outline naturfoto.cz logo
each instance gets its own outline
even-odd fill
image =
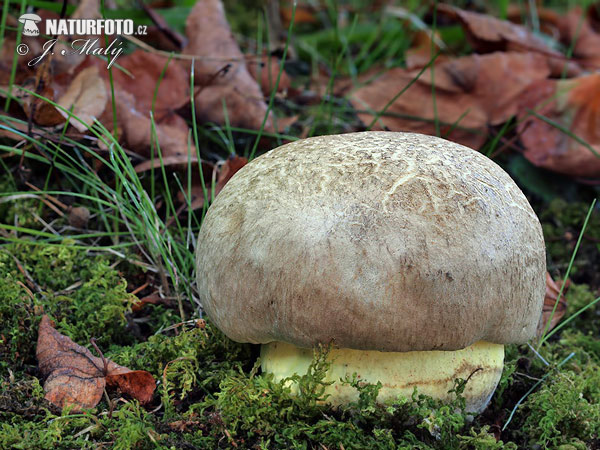
[[[106,47],[102,47],[102,41],[98,38],[89,38],[89,36],[112,35],[144,35],[148,32],[146,25],[135,26],[133,20],[129,19],[48,19],[44,21],[46,34],[54,37],[43,44],[43,53],[28,62],[29,67],[36,65],[49,55],[55,55],[55,47],[59,40],[56,36],[86,36],[86,38],[76,39],[70,42],[66,41],[67,48],[63,44],[58,52],[62,57],[75,54],[100,56],[108,58],[107,68],[111,67],[119,56],[123,53],[122,42],[115,38],[107,43]],[[19,17],[19,22],[23,23],[22,35],[27,36],[40,36],[39,24],[42,20],[37,14],[25,14]],[[29,51],[29,46],[23,43],[18,45],[16,50],[19,55],[26,55]]]
[[[51,35],[63,36],[74,35],[99,35],[103,34],[110,35],[145,35],[147,31],[147,27],[142,25],[135,27],[133,20],[128,19],[45,19],[46,34]],[[19,22],[23,23],[23,35],[28,36],[39,36],[39,30],[37,23],[43,21],[37,14],[25,14],[19,17]]]

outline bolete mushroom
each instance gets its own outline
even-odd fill
[[[19,17],[19,22],[24,24],[23,27],[22,34],[26,36],[39,36],[39,30],[36,24],[42,20],[40,16],[36,14],[30,13],[28,14],[24,14]]]
[[[505,343],[523,343],[535,335],[545,293],[545,249],[540,223],[521,190],[497,164],[472,149],[439,138],[412,133],[364,132],[310,138],[286,144],[253,160],[232,177],[211,206],[202,225],[197,248],[197,281],[203,307],[213,323],[234,341],[262,344],[262,368],[278,380],[306,370],[311,360],[313,345],[332,342],[329,399],[334,406],[358,398],[357,390],[338,380],[356,373],[364,382],[382,382],[378,402],[412,394],[413,390],[447,400],[456,378],[468,379],[464,393],[469,411],[480,411],[488,404],[502,373]]]

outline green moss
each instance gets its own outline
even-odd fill
[[[177,323],[176,312],[164,306],[149,306],[143,312],[143,322],[148,338],[144,343],[127,328],[130,307],[135,298],[127,293],[127,286],[114,258],[75,249],[67,242],[61,246],[14,244],[0,247],[0,448],[233,448],[307,448],[384,449],[480,449],[541,447],[571,449],[590,447],[599,440],[600,350],[598,308],[589,308],[543,346],[542,353],[553,367],[573,351],[576,355],[559,370],[549,368],[525,346],[506,345],[505,369],[489,409],[476,418],[463,413],[462,384],[457,383],[457,399],[446,405],[418,393],[383,406],[374,402],[381,385],[362,384],[357,378],[344,380],[360,392],[359,401],[335,410],[323,403],[323,376],[327,368],[323,351],[319,351],[308,375],[293,377],[300,386],[301,395],[293,395],[285,382],[275,383],[270,376],[258,374],[254,347],[231,342],[209,322],[200,326],[180,325],[158,333],[158,329]],[[40,381],[36,376],[35,347],[38,319],[44,311],[54,318],[59,330],[85,346],[92,336],[97,338],[107,357],[130,368],[149,370],[159,382],[154,402],[145,409],[133,401],[116,401],[113,412],[105,401],[84,414],[61,413],[44,400]],[[568,318],[596,297],[588,286],[574,284],[568,293]],[[516,410],[509,426],[496,441],[497,434],[516,404],[534,383],[550,371],[549,376]]]
[[[135,298],[126,291],[127,284],[106,257],[71,248],[67,241],[63,246],[11,244],[0,249],[0,369],[9,366],[17,370],[24,364],[35,364],[35,348],[38,322],[43,313],[49,314],[55,321],[58,330],[80,344],[87,345],[91,337],[95,337],[102,347],[112,343],[133,343],[133,337],[126,329],[127,321],[125,316]]]
[[[44,225],[35,217],[39,212],[39,200],[28,197],[26,198],[19,198],[6,202],[0,202],[0,223],[4,223],[9,225],[35,229],[41,229]],[[17,192],[18,190],[12,178],[8,176],[2,176],[0,179],[0,193],[9,192]]]
[[[242,366],[251,365],[250,346],[238,344],[228,339],[216,328],[208,324],[204,327],[180,332],[176,337],[160,334],[152,336],[146,342],[124,347],[114,346],[106,355],[115,362],[133,369],[147,370],[164,383],[161,387],[166,409],[171,407],[172,399],[183,400],[191,391],[196,391],[202,396],[217,391],[222,380],[240,371]]]
[[[524,428],[527,432],[532,443],[554,447],[565,444],[580,445],[598,438],[600,431],[600,404],[598,400],[600,396],[600,369],[597,365],[593,365],[577,372],[573,370],[565,370],[558,373],[542,385],[541,389],[530,396],[524,407],[526,417]]]

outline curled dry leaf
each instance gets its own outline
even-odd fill
[[[188,144],[189,128],[184,119],[176,115],[168,116],[168,123],[155,123],[155,138],[152,129],[152,122],[148,113],[138,110],[135,96],[122,89],[115,89],[118,124],[123,133],[123,138],[128,148],[145,157],[149,157],[151,148],[154,142],[158,141],[162,155],[166,157],[176,155],[188,155],[188,148],[193,156],[195,153],[195,147]],[[104,117],[103,122],[110,124],[110,117]],[[110,112],[108,108],[104,113]]]
[[[104,111],[108,98],[107,91],[103,80],[100,74],[97,66],[89,66],[77,74],[66,91],[60,98],[57,103],[68,111],[72,109],[72,115],[77,117],[69,118],[69,123],[80,132],[86,132],[87,126],[91,126],[95,120],[101,116]],[[60,114],[66,118],[68,117],[68,113],[59,110]]]
[[[465,30],[469,42],[474,49],[481,53],[486,53],[500,51],[533,52],[546,56],[548,66],[554,76],[561,76],[565,68],[568,76],[575,76],[581,72],[576,64],[568,62],[564,56],[546,45],[544,41],[533,34],[523,26],[495,18],[488,15],[463,10],[444,4],[438,4],[438,12],[459,21]]]
[[[141,155],[149,157],[153,138],[151,114],[154,101],[154,118],[158,143],[163,157],[184,155],[187,159],[188,147],[195,156],[195,146],[188,145],[189,127],[184,119],[174,111],[189,102],[189,77],[186,71],[177,61],[171,60],[166,67],[168,58],[138,50],[118,62],[132,75],[117,70],[114,74],[114,79],[117,86],[117,118],[127,146]],[[158,83],[165,66],[163,79]],[[157,83],[159,88],[155,96]]]
[[[136,173],[142,173],[149,170],[159,168],[162,166],[167,167],[171,166],[175,166],[178,168],[187,168],[188,163],[194,164],[198,162],[198,159],[196,155],[189,155],[184,154],[180,155],[175,155],[164,157],[161,159],[157,157],[153,160],[148,160],[141,163],[137,165],[134,169]]]
[[[184,53],[196,56],[195,65],[195,78],[202,87],[195,97],[195,106],[198,119],[207,122],[225,123],[225,106],[230,126],[251,129],[259,129],[267,112],[267,107],[260,87],[248,71],[244,57],[232,34],[220,0],[204,0],[195,4],[186,22],[186,34],[190,43],[184,48]],[[264,130],[273,131],[272,121],[268,118]]]
[[[590,178],[600,177],[600,107],[600,73],[567,80],[551,80],[535,83],[524,91],[520,106],[518,129],[521,141],[525,149],[524,156],[535,165],[557,172],[577,177]],[[567,130],[582,140],[574,139],[560,129],[539,117],[541,116]]]
[[[48,316],[44,315],[40,323],[36,354],[42,376],[47,377],[43,387],[46,393],[45,399],[62,408],[70,406],[76,411],[92,408],[98,404],[106,385],[118,388],[122,392],[138,400],[143,404],[151,402],[156,385],[155,380],[149,372],[143,371],[132,371],[109,360],[104,360],[92,355],[88,349],[77,344],[54,329]]]
[[[537,333],[540,337],[545,329],[551,315],[552,319],[547,331],[553,329],[564,316],[567,309],[567,301],[564,295],[569,286],[568,280],[564,291],[557,305],[556,303],[560,290],[560,286],[554,281],[549,273],[546,274],[546,292],[542,312],[542,316],[538,325]],[[555,310],[553,316],[552,313],[556,304],[556,310]],[[559,279],[559,284],[563,284],[562,283]]]
[[[539,22],[539,30],[543,33],[558,41],[560,38],[559,23],[561,19],[561,15],[557,12],[551,9],[538,5],[533,13],[536,14]],[[525,18],[530,18],[533,12],[528,8],[524,9],[522,4],[510,4],[507,9],[507,19],[511,22],[521,24]]]
[[[518,111],[519,97],[532,80],[543,80],[547,78],[549,70],[542,56],[530,53],[497,52],[485,55],[472,55],[435,64],[433,78],[430,70],[426,70],[417,81],[402,94],[387,110],[387,114],[382,115],[374,129],[386,128],[393,131],[412,131],[428,134],[435,134],[434,117],[440,120],[442,136],[473,148],[478,148],[484,143],[487,125],[496,125],[506,121]],[[357,110],[382,111],[394,95],[400,92],[418,75],[419,71],[397,68],[389,70],[369,84],[357,90],[350,99]],[[373,119],[373,114],[365,111],[358,114],[361,120],[368,125]],[[431,82],[435,81],[435,110]]]

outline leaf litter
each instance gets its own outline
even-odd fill
[[[141,370],[133,371],[104,358],[96,357],[86,348],[77,344],[67,337],[59,333],[53,326],[49,317],[45,314],[40,322],[36,354],[39,365],[40,372],[45,379],[44,388],[47,400],[61,408],[70,407],[72,411],[79,411],[95,407],[99,402],[103,394],[105,387],[118,388],[121,392],[138,400],[143,404],[149,403],[152,399],[156,384],[154,378],[149,372]]]

